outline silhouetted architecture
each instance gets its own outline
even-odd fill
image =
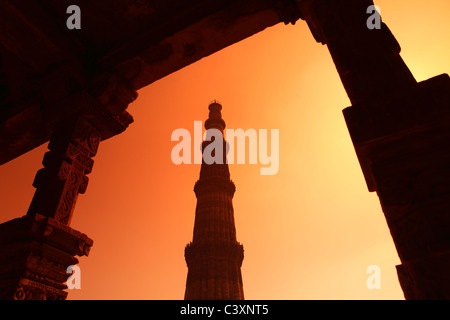
[[[64,0],[22,1],[0,0],[0,165],[5,163],[49,141],[49,150],[33,184],[37,190],[26,216],[0,224],[0,299],[64,299],[65,267],[76,263],[76,256],[87,255],[93,242],[87,236],[69,227],[78,194],[85,192],[93,158],[100,142],[123,132],[134,120],[126,109],[137,97],[137,90],[179,69],[280,22],[295,24],[299,18],[306,21],[316,41],[327,46],[352,105],[343,111],[369,190],[377,193],[401,261],[397,267],[399,279],[406,299],[450,299],[450,188],[449,184],[450,170],[450,77],[444,74],[418,84],[400,56],[400,46],[385,24],[372,30],[367,27],[367,9],[374,4],[372,0],[176,0],[169,1],[113,0],[80,1]],[[69,30],[66,26],[67,8],[78,3],[81,10],[81,30]],[[192,256],[201,251],[195,231],[193,244],[187,247],[188,266]],[[200,177],[197,195],[207,182]],[[199,207],[209,203],[199,196]],[[242,299],[239,290],[229,294]],[[196,297],[188,291],[187,297]]]
[[[450,267],[450,150],[448,143],[450,136],[450,77],[444,74],[418,84],[400,56],[400,46],[386,25],[381,23],[381,29],[370,29],[365,26],[368,16],[365,12],[373,2],[368,0],[322,1],[300,1],[300,8],[317,41],[327,45],[345,88],[353,105],[344,110],[345,119],[369,189],[377,193],[401,262],[397,269],[399,279],[406,299],[450,299],[450,278],[448,274]]]
[[[209,117],[204,124],[206,129],[217,129],[222,132],[223,146],[223,163],[206,163],[203,155],[199,181],[196,182],[194,189],[197,200],[193,238],[192,242],[185,247],[185,257],[188,268],[185,296],[185,300],[240,300],[244,299],[241,269],[244,253],[243,246],[237,242],[232,199],[235,192],[235,185],[230,179],[230,175],[226,157],[226,143],[223,137],[223,131],[225,127],[225,123],[221,116],[221,105],[216,102],[209,105]],[[201,150],[204,151],[206,146],[212,141],[203,141]]]
[[[100,139],[100,134],[89,122],[80,117],[63,123],[55,129],[55,133],[49,144],[50,151],[45,154],[43,162],[44,168],[38,171],[34,181],[33,186],[37,188],[26,216],[5,223],[0,225],[0,299],[31,300],[59,300],[67,298],[67,287],[65,283],[68,279],[67,268],[78,263],[76,256],[84,256],[89,254],[93,241],[85,235],[69,227],[78,194],[86,191],[88,180],[86,174],[90,173],[93,165],[92,157],[96,154]]]

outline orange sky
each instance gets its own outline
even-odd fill
[[[193,132],[193,121],[207,119],[209,102],[215,98],[223,104],[222,114],[229,128],[280,129],[280,167],[277,176],[263,176],[259,175],[260,165],[230,165],[231,176],[236,185],[234,204],[237,236],[245,251],[242,273],[246,299],[404,299],[394,270],[399,261],[376,195],[368,192],[341,111],[350,104],[326,47],[315,42],[305,22],[299,20],[295,26],[279,24],[185,68],[139,91],[139,98],[127,109],[136,119],[126,132],[101,144],[95,162],[86,194],[80,195],[71,226],[91,237],[94,243],[90,256],[80,258],[81,290],[70,290],[69,299],[183,299],[187,270],[184,258],[184,247],[192,238],[196,199],[192,188],[199,175],[200,165],[174,165],[171,160],[171,150],[176,143],[170,140],[172,130],[185,128]],[[446,0],[419,1],[415,0],[377,0],[383,17],[402,47],[402,56],[419,82],[445,72],[450,74],[450,2]],[[0,168],[0,184],[1,222],[25,215],[34,193],[32,182],[47,149],[45,144]],[[369,290],[366,286],[366,268],[373,264],[381,267],[381,290]]]

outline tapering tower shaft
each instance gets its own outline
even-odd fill
[[[185,247],[185,257],[188,268],[185,297],[186,300],[239,300],[244,299],[241,270],[243,258],[243,246],[237,242],[232,200],[235,190],[235,185],[230,179],[230,175],[226,159],[226,144],[222,134],[226,124],[221,117],[221,105],[216,102],[209,105],[209,117],[205,123],[206,133],[212,132],[221,133],[216,135],[221,137],[223,150],[214,149],[212,156],[216,152],[222,151],[223,157],[219,157],[222,161],[209,162],[205,150],[211,144],[218,141],[204,141],[202,145],[203,158],[199,179],[196,183],[194,189],[197,199],[194,228],[193,241]]]

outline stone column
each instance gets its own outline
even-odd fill
[[[450,78],[445,74],[423,82],[417,83],[400,56],[400,46],[383,22],[380,29],[369,29],[366,23],[369,16],[367,9],[374,2],[367,0],[333,0],[327,1],[297,0],[303,16],[317,41],[327,45],[345,88],[353,105],[344,110],[345,119],[369,189],[377,193],[392,236],[402,264],[397,267],[399,279],[406,299],[450,299],[450,217]]]
[[[45,154],[43,162],[44,166],[37,174],[33,184],[37,189],[27,214],[23,217],[9,221],[0,225],[0,299],[36,300],[49,299],[65,299],[67,295],[65,283],[70,275],[65,272],[69,266],[78,262],[75,256],[88,255],[93,241],[83,234],[69,227],[78,194],[85,192],[88,182],[87,174],[91,172],[93,164],[92,157],[96,154],[101,138],[100,133],[85,118],[77,116],[61,122],[55,129],[49,144],[50,151]]]
[[[380,103],[369,103],[344,109],[344,115],[365,176],[371,191],[377,191],[382,207],[402,264],[397,267],[400,283],[407,299],[450,299],[450,278],[447,273],[450,268],[450,98],[450,78],[445,74],[420,83],[416,88],[403,96]]]
[[[37,189],[27,214],[32,215],[38,213],[45,216],[50,217],[66,225],[69,225],[78,195],[86,191],[88,180],[87,174],[91,172],[93,165],[92,157],[96,155],[101,138],[100,133],[86,120],[82,117],[73,117],[75,118],[63,122],[56,128],[48,147],[50,151],[45,154],[43,162],[44,168],[38,171],[33,184]]]

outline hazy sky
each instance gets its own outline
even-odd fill
[[[136,121],[122,134],[100,144],[86,194],[79,196],[71,227],[85,233],[95,241],[90,256],[80,258],[81,290],[71,290],[68,299],[183,299],[187,271],[183,248],[192,238],[196,200],[193,187],[199,175],[200,165],[174,165],[171,160],[171,150],[177,143],[170,140],[174,129],[183,128],[193,132],[195,122],[207,119],[209,102],[217,98],[223,105],[222,115],[229,129],[279,129],[279,172],[272,176],[260,176],[261,165],[230,165],[231,177],[237,189],[233,200],[238,241],[245,246],[242,274],[246,299],[404,299],[394,270],[399,261],[376,194],[368,192],[341,111],[350,104],[326,47],[315,42],[305,22],[300,20],[295,26],[279,24],[166,77],[139,91],[139,98],[128,109]],[[383,18],[401,45],[403,58],[419,81],[450,71],[450,2],[446,0],[415,1],[397,0],[378,0]],[[1,222],[25,215],[34,193],[32,182],[48,146],[44,145],[0,167]],[[368,265],[378,265],[381,269],[381,290],[369,290],[366,285]]]

